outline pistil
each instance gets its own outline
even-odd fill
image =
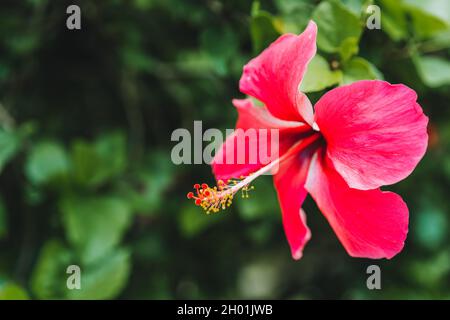
[[[301,140],[294,145],[280,157],[274,160],[265,166],[246,176],[241,176],[237,179],[230,179],[226,181],[218,180],[217,186],[211,187],[205,183],[194,185],[195,193],[190,191],[187,195],[187,199],[194,199],[196,205],[202,207],[207,214],[218,212],[225,209],[230,206],[236,193],[240,190],[242,191],[242,198],[249,198],[249,191],[253,190],[255,186],[250,186],[251,182],[260,176],[269,172],[286,160],[297,154],[302,150],[310,146],[320,138],[320,134],[313,132],[313,134]]]

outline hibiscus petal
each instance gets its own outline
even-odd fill
[[[240,89],[241,91],[258,99],[264,103],[272,114],[276,117],[285,120],[305,121],[312,125],[313,115],[312,108],[310,103],[306,96],[299,91],[300,84],[309,62],[316,53],[316,43],[317,27],[315,23],[311,21],[303,33],[299,35],[287,34],[281,36],[258,56],[250,61],[244,68],[242,76],[240,80]]]
[[[278,197],[282,213],[282,218],[284,229],[291,251],[292,256],[296,261],[302,257],[303,249],[305,245],[311,237],[310,231],[306,224],[306,218],[305,214],[301,208],[301,206],[308,192],[304,189],[310,161],[310,157],[304,153],[288,160],[282,164],[279,171],[274,177],[274,182]]]
[[[230,178],[237,178],[241,176],[245,176],[268,164],[271,155],[281,155],[298,140],[305,131],[309,130],[309,126],[299,122],[281,120],[272,116],[265,107],[259,107],[254,105],[250,99],[239,100],[235,99],[233,102],[239,114],[236,129],[233,134],[228,137],[216,154],[211,164],[216,179],[226,180]],[[278,139],[276,139],[276,134],[272,140],[273,131],[270,129],[277,129]],[[243,161],[238,162],[238,155],[244,155]],[[257,129],[267,129],[266,134]],[[239,142],[246,141],[242,148]]]
[[[252,128],[261,129],[279,129],[287,132],[290,131],[293,133],[300,131],[305,131],[310,129],[303,123],[298,121],[289,121],[278,119],[271,114],[265,106],[256,106],[251,99],[233,99],[232,102],[239,114],[238,120],[235,128],[248,129]],[[299,126],[303,129],[298,130]]]
[[[417,95],[413,90],[403,85],[392,85],[386,82],[376,80],[374,81],[359,81],[352,84],[334,89],[325,94],[315,105],[315,120],[327,143],[327,153],[335,167],[350,187],[365,190],[378,188],[382,185],[393,184],[407,177],[413,170],[425,153],[428,139],[426,130],[428,119],[423,113],[421,107],[416,103]]]
[[[318,153],[313,158],[305,187],[313,198],[347,251],[351,256],[377,259],[382,258],[391,258],[402,250],[408,230],[408,208],[399,195],[391,192],[384,192],[377,189],[364,191],[350,188],[338,173],[332,167],[331,162],[324,157],[322,153]]]

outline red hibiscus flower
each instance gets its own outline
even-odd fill
[[[264,51],[245,66],[240,81],[240,91],[262,101],[264,107],[255,106],[250,99],[232,101],[239,114],[236,128],[242,128],[226,139],[211,165],[219,186],[211,188],[205,184],[195,186],[197,193],[188,193],[188,198],[194,198],[197,204],[208,210],[216,211],[229,205],[234,194],[240,189],[248,191],[250,181],[278,166],[278,170],[274,175],[274,184],[277,191],[285,233],[294,259],[300,259],[305,245],[310,238],[310,231],[306,224],[305,212],[300,208],[308,192],[314,199],[348,253],[355,257],[378,258],[391,258],[402,250],[408,230],[408,208],[400,196],[394,193],[382,191],[378,187],[395,183],[407,177],[413,170],[425,153],[428,139],[426,130],[428,119],[417,102],[417,95],[413,90],[401,84],[393,85],[384,81],[360,81],[333,89],[323,95],[313,108],[307,97],[298,90],[308,64],[316,52],[317,25],[312,20],[301,35],[286,34],[280,37]],[[224,160],[228,153],[236,151],[236,141],[249,129],[279,129],[279,139],[275,147],[269,139],[262,141],[249,141],[253,145],[279,149],[279,157],[268,164],[252,163],[231,164]]]

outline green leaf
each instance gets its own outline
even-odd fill
[[[219,215],[212,214],[208,215],[200,208],[191,204],[182,209],[179,219],[179,225],[180,229],[185,236],[190,237],[197,235],[208,227],[213,223],[218,221]]]
[[[100,184],[104,178],[102,173],[98,174],[98,170],[101,166],[99,158],[96,152],[94,147],[90,144],[84,141],[79,140],[73,143],[71,149],[71,157],[74,169],[73,172],[74,172],[75,180],[82,185],[87,185],[87,186]]]
[[[324,58],[317,54],[310,62],[309,64],[303,80],[300,86],[300,90],[303,92],[311,92],[320,91],[326,88],[334,85],[340,82],[342,78],[342,74],[340,70],[335,71],[331,71],[328,63]]]
[[[404,39],[408,36],[408,25],[407,20],[406,13],[401,2],[397,0],[378,0],[381,8],[382,16],[381,22],[382,30],[388,34],[391,39],[398,41]]]
[[[214,64],[216,71],[219,75],[226,75],[228,71],[228,65],[231,61],[231,60],[235,55],[238,49],[238,40],[235,33],[231,28],[227,27],[225,28],[217,29],[209,28],[204,31],[201,35],[201,43],[202,47],[211,57],[214,62]]]
[[[358,39],[353,37],[351,37],[344,40],[340,48],[339,53],[341,57],[341,61],[344,63],[350,59],[352,57],[357,54],[359,50],[358,43]]]
[[[127,162],[126,138],[124,134],[118,131],[104,134],[98,137],[94,143],[94,147],[97,154],[101,160],[101,165],[104,166],[103,175],[109,178],[116,176],[123,172],[126,168]],[[111,157],[112,154],[115,157]]]
[[[127,203],[118,198],[108,197],[67,197],[61,203],[61,209],[63,216],[63,222],[68,240],[77,250],[81,255],[83,263],[88,263],[109,252],[120,242],[131,222],[131,212]]]
[[[29,180],[34,184],[38,185],[47,183],[66,174],[69,170],[70,163],[65,150],[61,145],[55,142],[40,142],[32,148],[31,152],[28,157],[25,166],[25,172]]]
[[[407,6],[414,6],[421,9],[423,11],[438,18],[444,22],[448,25],[450,22],[450,2],[447,0],[429,0],[425,1],[419,0],[404,0]]]
[[[126,143],[124,135],[119,132],[115,132],[102,135],[93,143],[89,143],[85,141],[79,140],[73,143],[71,153],[75,178],[77,182],[84,186],[92,187],[96,187],[106,182],[123,172],[127,164]]]
[[[173,182],[174,174],[174,167],[172,163],[167,161],[167,156],[165,152],[153,150],[151,156],[148,161],[145,162],[142,168],[134,173],[132,184],[125,182],[119,184],[119,192],[127,201],[135,213],[147,215],[152,214],[164,203],[164,198],[163,194],[171,184]]]
[[[415,33],[419,39],[426,39],[431,37],[441,32],[446,30],[448,27],[446,23],[435,16],[429,14],[421,10],[413,8],[409,8],[409,12],[412,17],[413,25]]]
[[[211,73],[216,72],[217,67],[213,58],[209,54],[204,51],[200,50],[198,51],[186,50],[178,53],[177,62],[177,67],[184,72],[195,75],[201,75],[204,77]]]
[[[8,48],[15,54],[19,56],[25,56],[29,54],[38,48],[40,44],[38,34],[33,32],[31,30],[26,33],[18,33],[13,37],[5,39],[5,42]]]
[[[382,79],[382,75],[371,63],[364,59],[360,57],[355,57],[350,60],[343,68],[343,84],[348,84],[359,80],[363,80]]]
[[[342,3],[353,13],[357,16],[360,16],[363,11],[363,9],[373,2],[374,1],[366,0],[341,0]]]
[[[415,34],[422,39],[431,37],[443,31],[447,30],[450,26],[450,2],[447,0],[430,0],[426,1],[410,0],[404,0],[404,6],[411,16]]]
[[[444,49],[450,48],[450,30],[448,30],[437,34],[432,38],[423,42],[418,45],[418,48],[420,52],[433,52],[438,51]]]
[[[419,75],[423,82],[428,86],[432,88],[438,87],[450,84],[450,62],[444,59],[439,57],[427,56],[419,56],[417,55],[413,57],[413,61],[417,69]]]
[[[425,287],[434,288],[440,285],[446,283],[445,278],[450,272],[450,255],[448,251],[442,251],[434,257],[430,259],[423,259],[414,263],[410,265],[409,270],[411,274],[413,280]]]
[[[421,39],[428,39],[448,30],[450,21],[450,3],[446,0],[432,0],[428,1],[416,0],[406,0],[402,1],[392,0],[380,0],[382,16],[382,29],[395,41],[409,38],[409,28],[413,32],[416,38]],[[412,29],[408,24],[408,20],[412,20]]]
[[[6,163],[16,154],[19,149],[21,141],[20,137],[15,132],[11,130],[7,130],[0,127],[0,172],[1,172]]]
[[[417,222],[414,224],[416,236],[418,240],[422,246],[427,248],[434,249],[438,247],[444,241],[447,234],[447,220],[444,212],[438,209],[432,207],[428,207],[417,216]]]
[[[355,38],[358,42],[362,32],[362,24],[358,16],[353,13],[337,0],[328,0],[320,3],[315,10],[312,17],[318,26],[317,44],[323,51],[331,53],[340,51],[344,43],[349,38]]]
[[[8,230],[7,223],[7,214],[5,206],[2,198],[0,198],[0,239],[4,238],[7,234]]]
[[[59,299],[63,298],[76,299],[111,299],[118,295],[125,285],[128,279],[130,270],[130,254],[127,250],[120,248],[101,257],[87,264],[84,264],[78,261],[77,257],[57,240],[51,240],[46,243],[42,249],[31,278],[31,286],[33,294],[39,299]],[[74,264],[80,266],[81,285],[81,289],[75,289],[71,290],[67,288],[67,280],[69,276],[66,272],[67,268]]]
[[[87,299],[91,300],[106,299],[111,299],[116,297],[124,288],[128,280],[131,268],[130,253],[127,249],[117,249],[91,264],[81,267],[81,289],[77,290],[67,290],[67,298],[72,299]]]
[[[138,71],[152,72],[155,68],[155,63],[151,56],[146,54],[138,48],[132,46],[128,46],[130,47],[125,47],[120,51],[121,57],[125,65],[131,69]]]
[[[283,31],[298,34],[304,30],[308,23],[311,17],[313,11],[315,7],[309,0],[276,0],[275,3],[277,7],[281,14],[283,23]]]
[[[1,284],[0,287],[0,300],[27,300],[30,298],[29,297],[27,293],[23,288],[16,284],[8,282],[9,283]]]
[[[275,40],[280,36],[283,31],[281,21],[267,12],[260,10],[258,6],[254,5],[252,12],[250,27],[250,31],[252,39],[253,47],[255,54],[260,52],[271,44]]]
[[[66,271],[68,266],[72,264],[73,256],[69,250],[57,240],[50,240],[42,248],[31,278],[31,289],[34,295],[39,299],[60,299],[64,296],[67,289],[66,284],[67,276]]]

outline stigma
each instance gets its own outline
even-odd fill
[[[206,214],[216,213],[222,210],[224,210],[231,205],[235,196],[240,190],[242,198],[249,198],[249,191],[253,190],[255,186],[250,186],[245,176],[242,176],[238,179],[230,179],[226,181],[218,180],[217,186],[211,187],[206,183],[193,185],[195,192],[190,192],[186,195],[188,199],[193,199],[195,204],[203,208]]]

